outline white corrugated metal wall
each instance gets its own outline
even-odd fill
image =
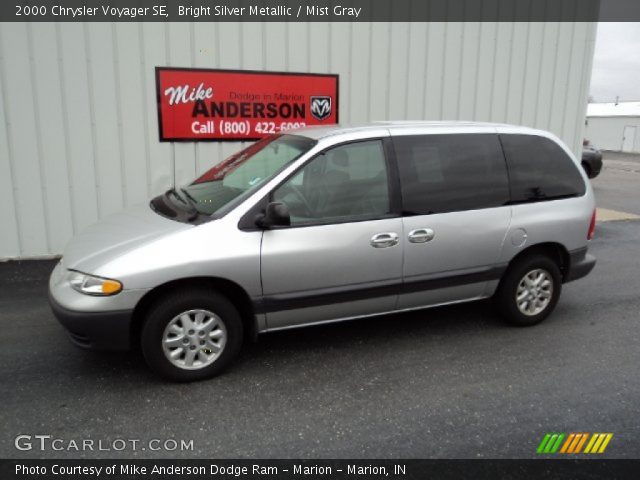
[[[640,116],[633,117],[619,116],[613,117],[588,117],[584,135],[593,145],[603,150],[620,151],[624,150],[630,152],[640,153]],[[630,136],[625,143],[623,148],[623,137]]]
[[[344,123],[388,119],[456,119],[504,122],[529,125],[554,131],[577,152],[581,143],[596,28],[594,23],[448,23],[130,23],[0,24],[0,258],[27,257],[60,253],[66,241],[78,230],[104,216],[136,202],[142,202],[167,188],[174,181],[182,184],[237,149],[238,144],[194,143],[162,144],[158,142],[154,74],[154,66],[174,66],[338,73],[340,77],[340,118]]]

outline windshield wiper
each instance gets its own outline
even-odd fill
[[[200,213],[195,207],[194,205],[190,203],[192,198],[184,189],[181,189],[186,195],[189,202],[185,201],[183,197],[176,191],[175,186],[166,191],[165,195],[169,196],[169,194],[173,194],[173,196],[179,200],[179,202],[186,206],[189,210],[185,210],[188,216],[186,220],[191,221],[198,217]]]
[[[180,203],[186,204],[187,203],[179,193],[178,195],[177,189],[176,191],[175,187],[172,187],[166,191],[164,195],[168,196],[171,194],[180,201]]]
[[[180,190],[191,202],[194,206],[195,209],[195,206],[198,202],[185,188],[181,187]]]

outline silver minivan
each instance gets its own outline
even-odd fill
[[[349,127],[335,126],[303,129],[269,136],[216,165],[187,186],[173,188],[147,203],[101,220],[72,239],[50,278],[50,303],[54,313],[80,347],[121,350],[139,345],[151,369],[173,380],[195,380],[219,374],[238,354],[244,340],[265,332],[489,298],[506,321],[519,327],[537,324],[553,311],[564,283],[587,275],[596,263],[587,250],[596,223],[593,192],[579,162],[561,141],[548,132],[507,125],[468,123],[391,122]]]

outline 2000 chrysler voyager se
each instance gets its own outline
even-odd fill
[[[50,279],[50,301],[53,311],[79,346],[102,349],[121,349],[139,345],[151,369],[173,380],[197,380],[220,373],[238,355],[243,339],[268,331],[494,297],[498,311],[508,322],[521,326],[534,325],[549,315],[557,303],[563,283],[585,276],[593,269],[596,260],[586,252],[595,226],[594,198],[589,182],[572,153],[554,135],[533,129],[503,125],[462,123],[382,123],[363,126],[310,128],[267,137],[223,161],[183,188],[171,189],[146,204],[106,218],[71,240]]]

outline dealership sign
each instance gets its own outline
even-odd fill
[[[271,134],[305,126],[334,124],[338,122],[338,75],[325,74],[173,68],[156,67],[156,84],[160,141],[190,141],[255,140]]]

